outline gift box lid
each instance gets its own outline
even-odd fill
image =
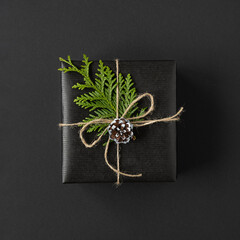
[[[125,172],[133,174],[138,173],[142,173],[142,177],[137,178],[121,177],[121,181],[126,182],[176,181],[176,126],[175,122],[167,123],[164,122],[138,128],[134,128],[135,141],[131,141],[127,144],[120,144],[120,169]],[[126,77],[129,72],[133,79],[138,93],[150,92],[154,97],[155,103],[155,108],[152,114],[146,118],[152,119],[166,117],[176,113],[176,62],[171,60],[165,61],[153,61],[119,61],[119,71]],[[102,144],[107,141],[107,136],[96,146],[92,148],[86,148],[82,143],[79,137],[79,128],[64,127],[62,130],[62,171],[63,183],[102,182],[116,182],[116,175],[106,164],[104,160],[104,148]],[[88,115],[88,111],[81,108],[72,101],[81,94],[78,89],[71,89],[74,84],[83,82],[83,78],[80,74],[73,72],[61,73],[62,97],[62,123],[73,123],[81,121]],[[116,166],[116,144],[111,142],[110,146],[108,160],[114,166]],[[98,61],[93,61],[90,67],[90,76],[93,80],[98,67]],[[115,61],[102,61],[109,67],[115,72]],[[148,107],[150,102],[145,98],[138,104]],[[95,134],[85,134],[87,141],[91,142]],[[73,61],[74,65],[80,67],[82,63],[81,61]],[[62,67],[67,67],[67,64],[62,62]]]

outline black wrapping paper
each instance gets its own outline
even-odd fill
[[[136,140],[126,144],[120,144],[120,167],[121,171],[132,174],[142,173],[142,177],[134,178],[120,176],[122,182],[176,181],[176,122],[170,123],[159,123],[134,129],[134,133]],[[63,183],[103,182],[116,182],[116,174],[105,164],[103,143],[107,141],[108,133],[96,147],[90,148],[86,148],[82,143],[79,137],[79,127],[62,127],[62,171]],[[176,65],[175,61],[119,61],[119,70],[125,77],[129,72],[133,79],[138,93],[150,92],[154,97],[155,103],[155,109],[153,113],[146,118],[150,119],[166,117],[176,113]],[[71,72],[61,74],[62,94],[62,123],[73,123],[81,121],[88,115],[88,111],[81,108],[72,101],[83,92],[76,89],[72,89],[72,85],[83,82],[83,78],[80,74]],[[108,157],[110,164],[116,166],[116,144],[111,142]],[[98,61],[94,61],[90,67],[90,75],[93,80],[97,71]],[[102,61],[107,65],[115,72],[115,61]],[[139,104],[142,106],[150,106],[149,99],[143,99]],[[93,140],[95,134],[90,134],[86,133],[85,136],[89,143]],[[81,61],[72,61],[76,66],[80,67]],[[63,68],[68,64],[62,63]]]

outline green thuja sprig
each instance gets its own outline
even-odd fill
[[[116,89],[117,85],[116,74],[107,66],[100,60],[98,66],[98,71],[95,75],[94,81],[90,78],[89,73],[89,68],[92,61],[89,61],[89,59],[84,53],[83,57],[82,64],[80,68],[76,67],[72,62],[72,61],[69,55],[66,61],[64,58],[59,58],[60,61],[65,63],[69,66],[57,69],[65,73],[70,72],[76,72],[83,76],[83,83],[77,83],[71,87],[80,90],[89,89],[89,92],[81,95],[74,99],[75,103],[82,108],[90,110],[89,116],[84,119],[83,118],[83,122],[88,122],[93,120],[102,118],[109,119],[114,119],[116,116]],[[121,73],[119,73],[119,116],[123,115],[127,107],[136,99],[137,95],[134,85],[133,81],[129,73],[125,79]],[[145,108],[138,109],[137,102],[128,112],[125,117],[128,118],[136,116],[140,116],[145,113]],[[103,132],[107,125],[108,124],[93,124],[88,128],[87,132],[92,132],[97,131],[99,136]]]

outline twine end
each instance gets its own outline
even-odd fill
[[[122,183],[118,181],[114,183],[114,184],[116,188],[120,187],[120,186]]]

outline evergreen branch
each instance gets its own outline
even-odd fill
[[[100,60],[98,64],[98,71],[95,75],[94,81],[92,81],[89,75],[89,69],[92,62],[84,53],[83,57],[82,64],[80,68],[76,67],[72,62],[72,61],[69,55],[66,60],[62,58],[59,58],[60,61],[65,63],[69,66],[57,69],[65,73],[72,72],[76,72],[80,74],[83,78],[83,82],[74,84],[71,88],[80,90],[89,89],[90,91],[79,96],[74,99],[75,103],[82,108],[87,109],[92,113],[82,121],[84,122],[88,122],[93,120],[102,118],[109,119],[115,119],[116,115],[116,89],[117,85],[116,76],[109,67],[104,65],[104,63]],[[137,96],[133,81],[129,73],[125,79],[121,73],[119,73],[119,81],[118,85],[119,87],[119,115],[121,116],[129,105],[135,100]],[[139,109],[136,102],[126,115],[126,118],[143,115],[147,109],[143,108]],[[104,130],[108,124],[94,124],[89,126],[87,132],[95,132],[96,130],[98,136],[101,135]]]

